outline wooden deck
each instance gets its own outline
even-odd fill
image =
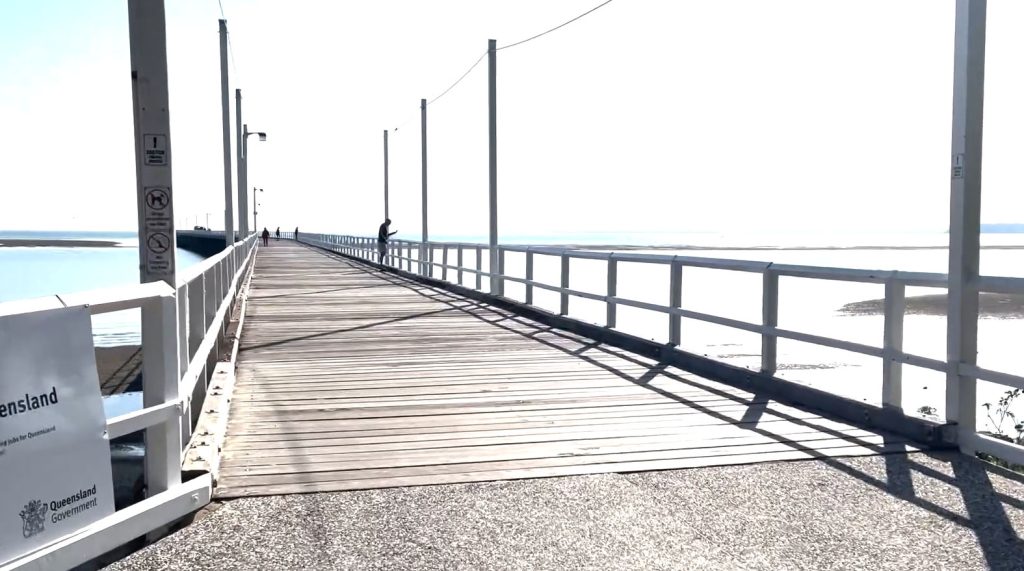
[[[217,496],[231,497],[707,466],[835,456],[863,455],[914,449],[905,439],[862,429],[792,408],[487,306],[290,241],[280,241],[259,250],[248,304]]]

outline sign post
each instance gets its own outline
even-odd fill
[[[136,156],[138,217],[141,283],[163,280],[176,290],[176,237],[174,227],[171,142],[169,132],[168,89],[164,4],[162,0],[128,0]],[[143,403],[146,408],[178,399],[179,364],[177,327],[168,332],[160,329],[177,323],[177,298],[168,307],[148,303],[142,310],[143,376]],[[145,464],[148,495],[152,496],[180,483],[181,430],[173,421],[147,428]]]
[[[72,307],[40,312],[0,317],[0,487],[0,565],[76,532],[114,512],[114,498],[109,444],[93,346],[90,313],[86,307]]]

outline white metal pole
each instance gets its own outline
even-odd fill
[[[956,0],[951,171],[948,317],[947,322],[947,361],[951,365],[947,375],[946,419],[958,423],[958,437],[962,452],[972,453],[971,442],[976,432],[976,379],[960,373],[960,364],[975,365],[977,356],[978,297],[977,280],[979,269],[982,150],[986,17],[986,0]]]
[[[894,358],[895,354],[903,352],[903,340],[905,309],[905,284],[891,278],[885,284],[883,335],[883,351],[882,400],[883,406],[902,410],[902,362]]]
[[[171,154],[169,126],[167,63],[164,5],[162,0],[129,0],[128,5],[136,164],[140,263],[140,278],[143,283],[161,280],[176,287],[175,235],[173,213]],[[145,305],[142,310],[143,377],[143,406],[148,407],[178,401],[179,361],[177,298],[171,297]],[[146,429],[145,476],[149,493],[153,495],[180,484],[181,418],[175,417]]]
[[[617,324],[617,305],[613,300],[617,295],[617,262],[614,258],[615,252],[609,254],[607,266],[607,289],[606,289],[608,301],[606,303],[606,326],[609,328],[615,328]]]
[[[247,172],[248,168],[247,149],[247,145],[248,131],[247,124],[242,123],[242,135],[239,142],[240,152],[240,173],[239,186],[247,198],[248,195],[248,181]],[[252,231],[258,233],[258,229],[256,226],[256,203],[255,186],[254,188],[253,201],[252,205],[253,213],[253,227]]]
[[[420,252],[420,274],[425,275],[426,266],[424,265],[425,255],[425,248],[429,238],[428,227],[427,160],[427,99],[421,99],[421,155],[422,197],[421,201],[422,233]]]
[[[779,276],[777,272],[769,267],[763,271],[762,280],[762,325],[766,328],[775,328],[778,324]],[[763,332],[762,337],[761,364],[761,372],[773,376],[777,371],[777,354],[778,338],[774,333]]]
[[[257,196],[256,194],[257,190],[254,185],[253,192],[253,212],[254,228],[254,232],[259,233],[258,220],[257,221],[258,211],[258,207]]]
[[[225,204],[225,235],[226,247],[230,247],[234,242],[233,206],[232,193],[230,123],[229,89],[228,82],[228,67],[227,34],[226,19],[219,20],[220,36],[221,91],[224,165]]]
[[[240,89],[235,89],[236,103],[236,160],[237,180],[236,184],[238,204],[238,221],[239,231],[243,238],[248,236],[248,215],[247,184],[245,175],[243,151],[242,108],[242,98]]]
[[[383,134],[384,152],[384,207],[385,219],[389,219],[389,178],[388,135],[388,131],[384,130]]]
[[[492,39],[488,41],[488,52],[489,70],[488,81],[489,103],[489,233],[490,261],[489,266],[491,274],[490,285],[490,294],[495,295],[500,295],[500,278],[497,274],[499,266],[498,254],[497,179],[497,145],[496,122],[496,40]]]
[[[670,266],[670,283],[669,306],[674,309],[680,309],[682,298],[682,264],[674,260]],[[678,347],[681,343],[681,316],[676,314],[670,314],[669,319],[669,344]]]

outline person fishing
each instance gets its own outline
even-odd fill
[[[391,223],[390,218],[387,218],[379,227],[377,242],[379,258],[379,263],[382,267],[384,264],[384,259],[387,253],[387,245],[390,237],[398,232],[394,231],[389,232],[389,227]]]

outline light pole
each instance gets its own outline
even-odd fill
[[[248,159],[247,150],[247,140],[249,135],[258,135],[260,141],[266,141],[267,136],[265,132],[249,132],[247,124],[243,126],[240,139],[239,176],[239,188],[243,189],[247,188],[247,164]],[[254,224],[255,226],[255,197],[253,206],[254,214]],[[254,227],[252,231],[259,231]],[[239,215],[244,217],[244,214]]]
[[[254,232],[259,232],[257,221],[257,216],[258,212],[257,209],[259,205],[257,202],[256,194],[257,190],[262,193],[264,189],[257,189],[255,186],[253,189],[253,206]]]

